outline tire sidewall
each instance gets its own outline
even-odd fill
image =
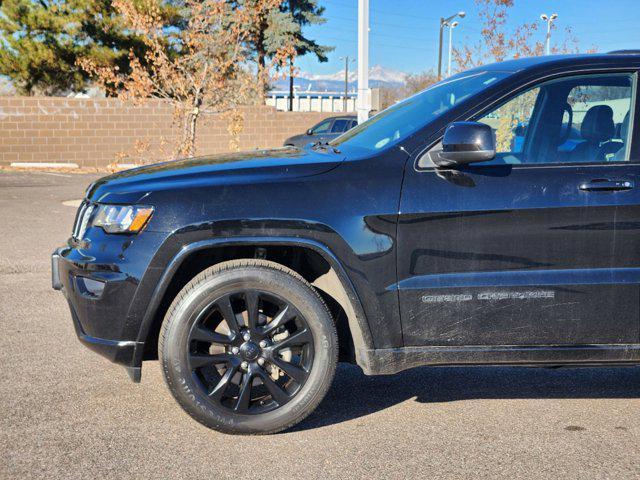
[[[230,433],[266,433],[283,429],[298,422],[314,409],[327,391],[335,370],[337,346],[334,326],[325,304],[313,289],[295,277],[284,272],[263,267],[238,267],[216,273],[187,286],[188,291],[170,311],[161,354],[161,360],[166,381],[179,404],[195,419],[212,428]],[[255,415],[238,414],[211,403],[188,367],[189,333],[198,313],[208,304],[227,293],[252,288],[280,296],[292,304],[304,317],[313,337],[314,353],[312,367],[306,382],[297,394],[283,406],[266,413]]]

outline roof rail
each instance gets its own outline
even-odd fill
[[[630,49],[626,50],[616,50],[608,52],[607,53],[607,54],[614,55],[640,55],[640,49]]]

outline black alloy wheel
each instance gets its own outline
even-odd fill
[[[305,383],[313,362],[313,338],[304,318],[290,303],[267,292],[251,289],[239,289],[215,300],[204,308],[196,320],[189,334],[190,343],[189,362],[192,373],[212,401],[234,412],[246,414],[264,413],[284,405],[291,400]]]
[[[332,381],[337,361],[338,346],[336,329],[329,310],[318,292],[297,273],[281,265],[263,259],[228,261],[204,270],[183,287],[167,311],[160,334],[158,348],[165,380],[171,392],[183,409],[198,421],[211,428],[227,433],[254,434],[273,433],[286,429],[299,422],[312,412],[324,397]]]

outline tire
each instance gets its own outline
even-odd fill
[[[264,434],[275,433],[291,427],[307,417],[323,399],[332,382],[337,362],[338,344],[336,329],[326,304],[312,286],[294,271],[274,262],[254,259],[228,261],[205,270],[192,279],[179,293],[168,310],[161,329],[158,348],[164,379],[172,394],[183,409],[197,421],[217,431],[233,434]]]

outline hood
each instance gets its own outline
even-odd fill
[[[218,184],[248,183],[280,180],[284,177],[295,178],[317,175],[331,170],[344,160],[344,156],[328,151],[314,151],[306,149],[288,147],[284,148],[190,158],[160,163],[124,171],[101,178],[88,187],[86,196],[89,200],[106,203],[129,204],[138,202],[153,191],[194,187]]]
[[[297,147],[304,147],[317,141],[317,137],[305,134],[300,134],[292,136],[288,138],[284,141],[284,145],[289,145]]]
[[[311,143],[314,141],[314,137],[305,133],[301,134],[299,134],[288,137],[285,141],[295,140],[308,139],[308,142]]]

